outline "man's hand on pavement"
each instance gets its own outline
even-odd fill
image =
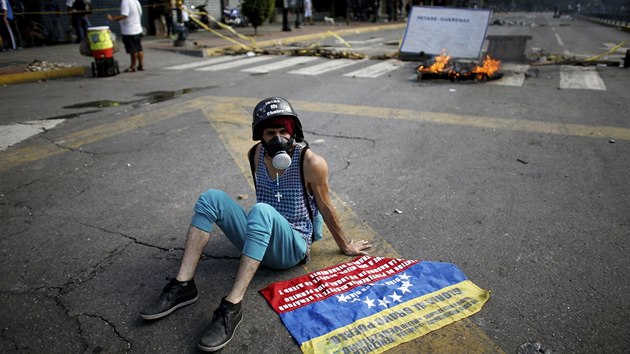
[[[356,242],[355,243],[352,239],[344,251],[344,254],[351,256],[366,255],[367,255],[367,251],[365,251],[373,246],[368,242],[370,241],[363,240]]]

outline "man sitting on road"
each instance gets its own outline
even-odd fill
[[[193,276],[202,253],[209,240],[213,224],[217,224],[228,238],[242,253],[237,273],[231,289],[214,312],[211,323],[200,339],[198,346],[202,351],[215,351],[221,349],[231,340],[242,317],[241,301],[256,271],[261,264],[274,269],[287,269],[309,260],[311,242],[321,236],[322,217],[342,253],[351,256],[365,255],[371,246],[368,241],[347,242],[329,196],[328,167],[324,159],[310,150],[304,140],[301,122],[289,102],[283,98],[275,97],[258,102],[253,113],[253,140],[260,142],[251,149],[249,155],[256,188],[257,202],[248,213],[222,190],[208,190],[199,197],[187,236],[184,253],[177,276],[166,285],[158,301],[140,312],[143,319],[152,320],[165,317],[177,309],[197,301],[198,295]]]

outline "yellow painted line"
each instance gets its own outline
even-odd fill
[[[0,75],[0,85],[7,84],[13,84],[29,82],[52,79],[58,78],[69,77],[81,76],[85,75],[85,67],[71,67],[69,68],[65,68],[48,71],[36,72],[29,72]]]
[[[251,111],[258,99],[216,97],[212,98],[207,97],[204,101],[198,101],[195,106],[202,110],[232,155],[242,173],[246,176],[252,188],[251,173],[246,153],[254,143],[251,139]],[[466,318],[443,328],[436,332],[403,344],[389,351],[391,353],[406,353],[433,352],[454,353],[458,352],[477,353],[505,353],[502,349],[497,345],[481,330],[470,319]],[[332,198],[340,220],[349,239],[368,239],[372,244],[371,254],[385,257],[400,258],[400,254],[386,241],[375,232],[368,224],[364,223],[338,195],[333,193]],[[324,239],[313,244],[312,255],[312,261],[304,267],[307,273],[336,264],[349,261],[349,257],[341,254],[329,231],[325,228]],[[302,102],[293,102],[299,113]],[[330,112],[321,109],[321,113]]]
[[[245,154],[254,142],[250,140],[251,128],[251,109],[259,100],[253,98],[206,96],[140,114],[66,135],[57,140],[56,144],[73,149],[178,116],[194,110],[201,110],[214,127],[243,174],[251,183],[249,165]],[[298,112],[331,113],[368,118],[389,119],[507,130],[583,137],[602,137],[621,140],[630,140],[630,130],[625,128],[555,123],[540,121],[468,116],[433,112],[422,112],[402,109],[300,101],[292,101]],[[469,319],[464,319],[438,331],[392,349],[390,353],[433,352],[504,353],[480,328]],[[400,257],[396,250],[357,216],[344,200],[333,193],[333,200],[348,238],[370,240],[374,246],[372,254],[395,258]],[[51,143],[37,143],[0,152],[0,171],[23,164],[69,151]],[[306,268],[307,272],[349,260],[341,255],[330,235],[326,232],[325,240],[315,243],[313,249],[313,260]]]
[[[540,121],[470,116],[433,112],[425,112],[402,109],[327,103],[316,103],[304,101],[292,101],[300,112],[304,111],[322,113],[334,112],[338,114],[369,118],[392,119],[474,127],[478,128],[497,129],[568,136],[603,138],[629,141],[630,137],[630,129],[618,127],[569,124]],[[258,99],[239,97],[225,97],[207,96],[172,105],[153,112],[148,112],[70,134],[56,140],[57,144],[72,149],[154,123],[196,109],[205,109],[204,101],[211,100],[218,100],[220,105],[235,105],[240,111],[249,109],[257,103]],[[41,159],[61,153],[67,150],[50,143],[38,143],[36,144],[7,150],[0,153],[0,171],[25,163]]]
[[[253,191],[254,185],[251,175],[251,171],[247,157],[247,152],[255,143],[251,138],[251,110],[259,100],[251,99],[243,99],[243,101],[249,103],[241,105],[215,98],[206,101],[197,101],[195,107],[201,110],[212,125],[220,139],[221,139],[242,173],[246,178]]]
[[[80,131],[71,133],[56,140],[55,144],[48,142],[40,142],[30,145],[13,149],[10,148],[0,153],[0,172],[19,165],[49,157],[72,150],[77,149],[85,145],[105,139],[158,122],[172,118],[195,109],[191,104],[200,99],[190,101],[176,104],[154,111],[143,113],[110,123],[97,126]]]
[[[423,112],[405,109],[388,108],[368,106],[361,106],[341,104],[319,103],[303,101],[291,101],[299,112],[305,111],[321,113],[328,112],[333,112],[338,115],[349,115],[367,118],[375,118],[395,120],[400,120],[462,126],[491,129],[569,136],[601,138],[620,140],[630,140],[630,129],[619,127],[586,125],[519,119],[513,119],[473,116],[434,112]]]
[[[77,132],[71,133],[57,140],[56,144],[72,149],[77,149],[85,145],[169,119],[194,110],[201,110],[214,127],[243,174],[252,185],[246,152],[254,143],[251,139],[251,111],[258,99],[239,97],[206,96],[173,105],[154,111],[144,113]],[[465,351],[471,353],[505,353],[468,318],[447,326],[439,331],[401,345],[389,351],[395,353],[418,352],[458,352]],[[372,254],[386,257],[399,258],[399,253],[367,224],[362,221],[342,198],[333,192],[332,198],[348,238],[353,239],[368,239],[373,245]],[[69,150],[50,143],[39,143],[0,153],[0,171],[25,163],[56,155]],[[324,240],[315,243],[313,247],[313,261],[305,267],[305,271],[312,271],[350,260],[340,252],[326,229]],[[364,116],[366,107],[320,104],[317,110],[307,101],[293,101],[298,111],[314,111],[328,114],[332,105],[346,110],[334,112],[339,113]],[[400,120],[400,112],[389,117]],[[421,112],[415,112],[415,115],[428,114]],[[371,109],[379,109],[375,107],[367,107]]]

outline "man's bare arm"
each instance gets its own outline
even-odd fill
[[[367,254],[366,250],[371,247],[368,241],[361,240],[356,242],[347,240],[329,195],[328,172],[328,165],[324,159],[310,150],[305,153],[304,160],[304,169],[305,181],[308,189],[315,199],[319,210],[325,223],[342,253],[352,256]]]

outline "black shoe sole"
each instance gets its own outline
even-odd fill
[[[234,336],[238,327],[242,321],[242,317],[241,319],[236,325],[233,332],[232,336],[224,343],[218,346],[212,347],[204,346],[200,343],[198,343],[198,347],[201,351],[210,352],[218,351],[219,350],[226,346],[231,340]]]
[[[180,303],[165,311],[160,313],[154,314],[140,314],[143,319],[148,320],[153,320],[161,318],[167,316],[176,310],[182,307],[192,304],[198,300],[198,294],[196,297],[190,300]]]

